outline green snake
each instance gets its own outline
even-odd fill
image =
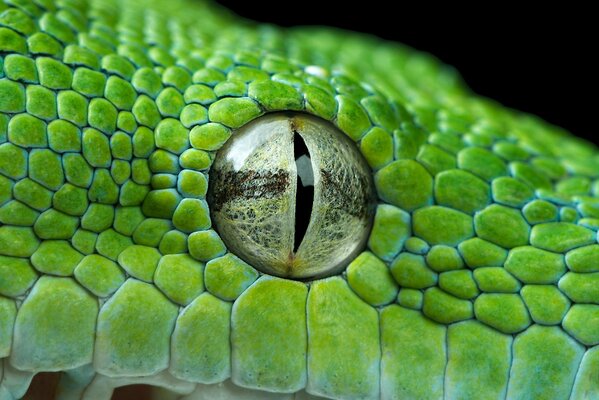
[[[370,36],[324,28],[281,28],[243,20],[214,5],[190,0],[6,0],[0,3],[0,400],[22,399],[37,373],[60,372],[60,382],[42,398],[108,400],[115,388],[135,384],[151,385],[155,399],[599,399],[599,152],[593,145],[533,116],[511,110],[469,91],[456,71],[426,54]]]

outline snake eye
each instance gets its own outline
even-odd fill
[[[240,128],[218,152],[211,170],[208,197],[214,224],[229,249],[244,260],[263,272],[279,276],[302,279],[331,275],[338,272],[357,256],[364,246],[370,230],[376,199],[370,169],[352,141],[329,122],[304,114],[288,114],[279,113],[265,115]]]

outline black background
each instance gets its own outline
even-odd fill
[[[567,129],[573,133],[599,144],[594,122],[598,113],[599,75],[598,63],[590,59],[598,56],[599,25],[590,10],[567,8],[563,5],[553,8],[545,6],[541,9],[526,9],[522,6],[491,5],[456,8],[452,5],[440,6],[432,3],[396,2],[398,11],[389,10],[389,1],[362,1],[363,6],[339,6],[328,11],[322,9],[324,4],[332,5],[323,1],[306,0],[299,2],[256,2],[221,0],[218,2],[246,18],[285,26],[302,25],[326,25],[373,34],[385,39],[399,41],[417,49],[431,53],[443,61],[457,68],[466,82],[476,93],[492,98],[509,107],[535,114],[552,123]]]

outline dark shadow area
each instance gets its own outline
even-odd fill
[[[455,3],[403,2],[394,5],[398,11],[391,11],[388,1],[376,0],[350,5],[324,8],[321,1],[307,0],[292,6],[284,6],[279,2],[242,2],[230,0],[218,0],[221,4],[246,18],[285,26],[304,25],[327,25],[376,35],[385,39],[397,41],[432,54],[456,68],[474,92],[498,101],[508,107],[534,114],[577,135],[599,144],[594,122],[597,101],[595,97],[599,90],[598,63],[592,55],[597,46],[595,13],[577,4],[535,7],[522,5],[496,4],[461,6]]]
[[[114,392],[111,400],[149,400],[151,395],[152,386],[146,385],[130,385],[116,388]]]
[[[35,375],[35,376],[23,400],[51,400],[55,399],[58,384],[61,376],[61,372],[43,372]],[[130,385],[116,388],[111,399],[113,400],[149,400],[151,397],[152,386],[146,385]]]
[[[61,376],[61,372],[43,372],[35,375],[27,392],[23,398],[23,400],[51,400],[55,398],[56,389]]]

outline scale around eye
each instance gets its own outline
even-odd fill
[[[296,279],[320,278],[338,273],[362,251],[369,235],[375,208],[376,198],[371,171],[355,144],[330,122],[303,113],[272,113],[257,119],[240,128],[217,154],[210,172],[210,184],[208,195],[214,225],[231,251],[261,271],[269,274]]]

